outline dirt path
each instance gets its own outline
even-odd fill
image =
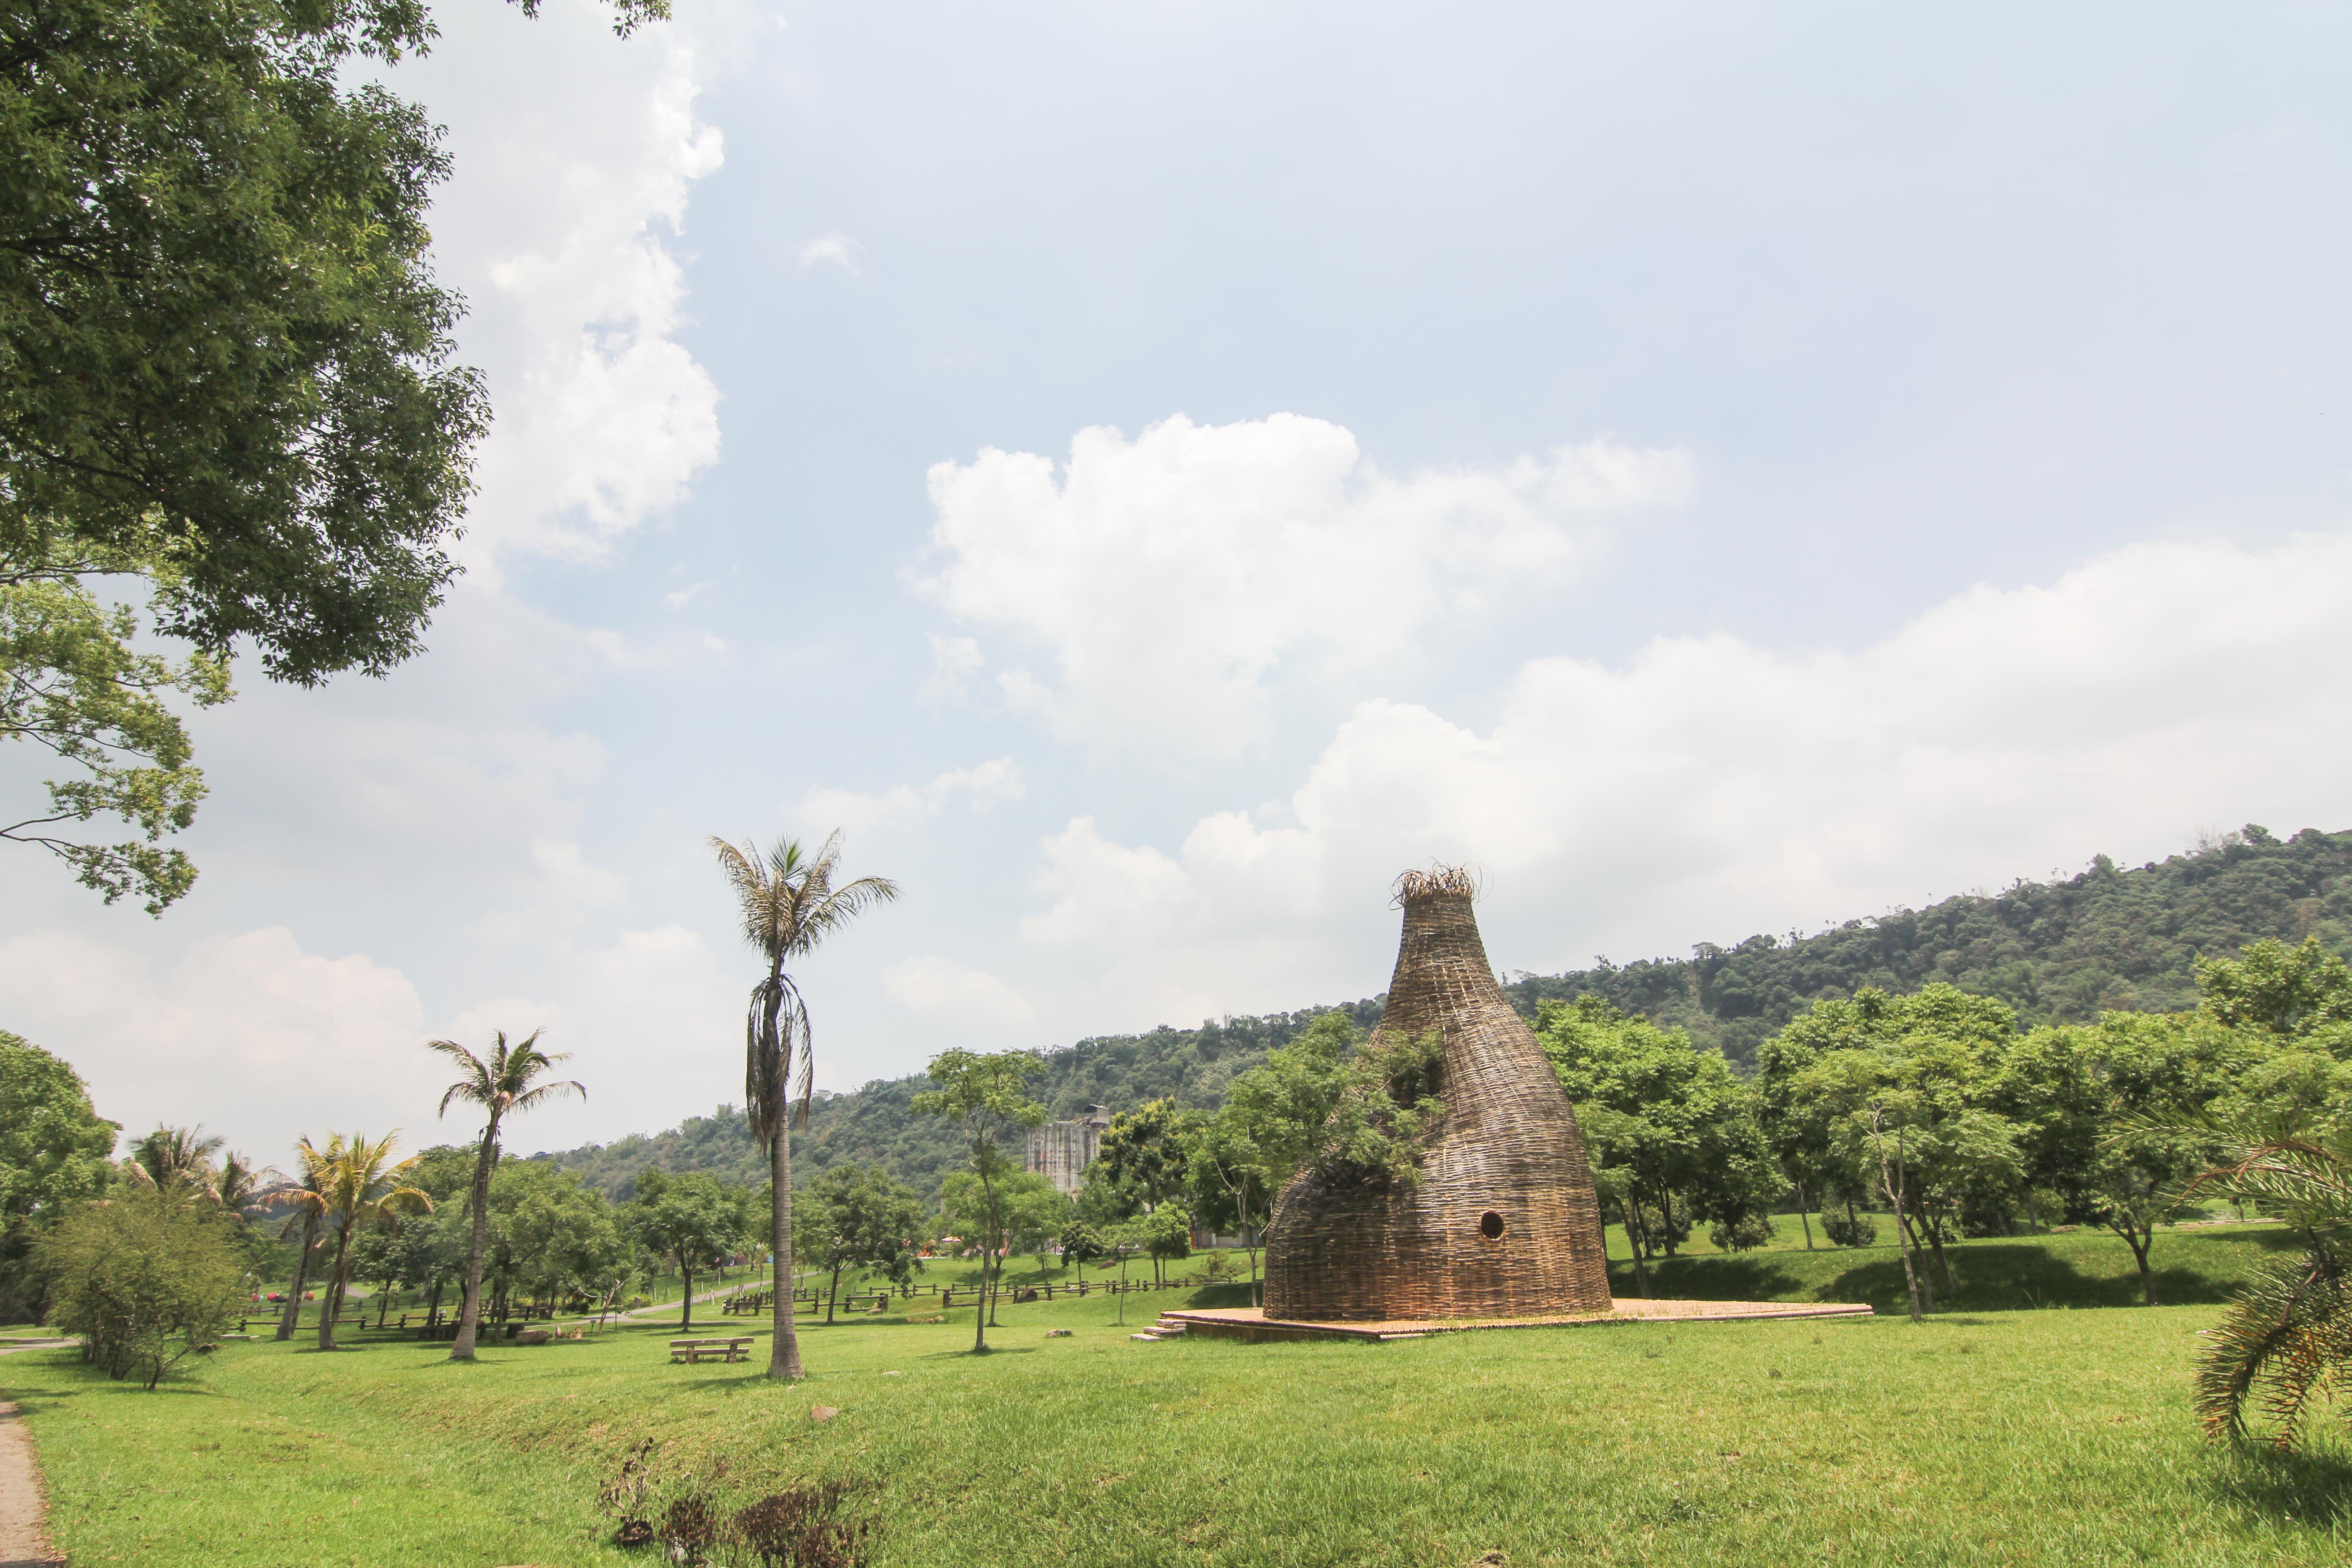
[[[0,1400],[0,1568],[62,1568],[64,1559],[52,1552],[44,1525],[45,1502],[31,1436],[19,1410],[11,1403]],[[0,1348],[0,1354],[72,1343],[68,1340]]]

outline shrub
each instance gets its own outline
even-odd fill
[[[1768,1215],[1743,1215],[1728,1225],[1717,1223],[1709,1230],[1710,1240],[1720,1251],[1738,1252],[1763,1247],[1773,1239],[1774,1227]]]
[[[236,1316],[242,1296],[238,1258],[230,1226],[217,1209],[183,1192],[133,1191],[112,1200],[93,1204],[63,1221],[40,1242],[40,1258],[54,1291],[53,1321],[83,1342],[85,1358],[118,1379],[140,1374],[152,1390],[173,1362],[215,1340]]]
[[[728,1531],[730,1560],[751,1568],[859,1568],[866,1562],[871,1520],[844,1504],[861,1489],[856,1482],[835,1481],[793,1486],[758,1500],[737,1513]]]
[[[1876,1234],[1875,1223],[1869,1215],[1858,1214],[1851,1217],[1834,1211],[1826,1211],[1821,1215],[1822,1233],[1836,1246],[1858,1247],[1870,1246],[1874,1242]]]

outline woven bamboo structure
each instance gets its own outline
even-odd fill
[[[1506,1000],[1489,965],[1472,909],[1475,885],[1463,871],[1442,868],[1399,879],[1403,923],[1400,951],[1377,1037],[1397,1030],[1416,1040],[1436,1032],[1444,1042],[1436,1090],[1445,1105],[1414,1186],[1386,1191],[1305,1170],[1281,1191],[1266,1234],[1265,1309],[1267,1318],[1340,1321],[1533,1317],[1611,1310],[1602,1229],[1585,1152],[1573,1111],[1533,1033]]]

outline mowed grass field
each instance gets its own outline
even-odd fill
[[[856,1479],[877,1521],[876,1564],[1337,1565],[1470,1565],[1498,1552],[1512,1564],[2338,1564],[2352,1560],[2352,1445],[2328,1415],[2296,1458],[2205,1444],[2187,1410],[2190,1359],[2212,1306],[1953,1312],[1916,1326],[1904,1318],[1473,1332],[1385,1345],[1132,1342],[1126,1335],[1183,1292],[1133,1297],[1124,1329],[1102,1298],[1003,1308],[992,1355],[971,1357],[968,1308],[938,1325],[892,1318],[802,1329],[811,1380],[782,1388],[751,1365],[669,1365],[663,1325],[541,1347],[493,1346],[474,1367],[449,1364],[445,1347],[362,1335],[345,1352],[234,1342],[155,1394],[88,1375],[70,1351],[0,1358],[0,1384],[27,1409],[53,1493],[53,1531],[75,1564],[615,1565],[659,1559],[612,1546],[593,1498],[622,1454],[645,1436],[663,1441],[672,1476],[725,1458],[724,1492],[744,1498],[783,1480]],[[764,1357],[766,1321],[725,1319],[727,1331],[753,1331]]]

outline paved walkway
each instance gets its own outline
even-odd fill
[[[61,1568],[65,1561],[51,1549],[44,1524],[46,1507],[31,1436],[20,1413],[13,1404],[0,1400],[0,1568]],[[0,1354],[73,1343],[69,1339],[0,1347]]]

